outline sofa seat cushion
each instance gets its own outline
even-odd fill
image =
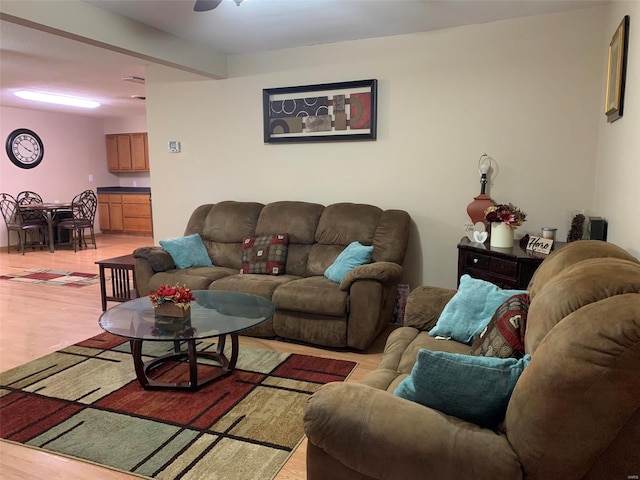
[[[236,270],[223,267],[211,266],[213,267],[191,267],[184,269],[174,269],[155,273],[151,278],[149,282],[150,291],[154,291],[161,285],[167,285],[174,286],[177,284],[184,285],[193,290],[207,290],[211,283],[227,276],[237,273]]]
[[[271,300],[276,289],[286,284],[301,278],[293,275],[283,275],[277,276],[257,274],[235,274],[223,278],[211,284],[209,289],[214,290],[238,291],[261,296]]]
[[[420,349],[426,349],[434,351],[443,351],[452,353],[469,354],[472,347],[452,340],[436,339],[427,332],[410,327],[400,327],[391,332],[387,340],[382,358],[378,368],[365,376],[361,382],[376,388],[393,392],[400,382],[410,374]]]
[[[278,310],[285,310],[341,317],[345,317],[348,307],[348,293],[339,289],[339,284],[332,281],[323,276],[315,276],[313,277],[301,278],[282,285],[277,289],[273,297],[273,302]]]

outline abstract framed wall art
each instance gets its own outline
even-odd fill
[[[627,59],[629,28],[629,16],[626,15],[616,30],[609,45],[608,54],[607,80],[605,106],[605,113],[607,117],[607,122],[613,122],[622,117],[624,104],[625,82],[627,63]]]
[[[281,143],[360,140],[375,140],[377,119],[377,79],[301,86],[270,88],[263,90],[263,109],[264,143]]]

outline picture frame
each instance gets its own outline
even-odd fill
[[[377,140],[377,79],[364,80],[263,89],[263,111],[264,143],[283,143]]]
[[[623,116],[625,86],[628,48],[629,24],[629,17],[627,14],[621,22],[613,36],[609,45],[608,52],[607,81],[606,87],[605,110],[605,114],[609,123],[616,121]]]

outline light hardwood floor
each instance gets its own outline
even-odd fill
[[[0,280],[0,371],[4,371],[103,332],[96,321],[101,313],[99,284],[76,288],[22,284],[18,282]],[[153,245],[151,237],[122,235],[103,235],[97,237],[97,249],[90,248],[77,251],[61,248],[52,254],[45,250],[29,250],[23,255],[13,249],[10,254],[0,249],[0,275],[32,268],[44,268],[95,273],[99,273],[95,261],[131,253],[138,246]],[[4,480],[119,480],[140,478],[112,470],[0,441],[0,477]],[[239,344],[257,348],[358,361],[358,366],[348,381],[358,381],[368,372],[377,367],[388,331],[385,331],[366,352],[360,353],[328,350],[279,341],[242,337]],[[292,455],[275,480],[301,480],[306,478],[305,469],[306,442],[303,442]]]

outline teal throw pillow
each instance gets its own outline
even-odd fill
[[[356,241],[348,245],[338,256],[332,265],[328,267],[324,273],[325,277],[335,282],[340,283],[346,274],[352,269],[356,267],[370,262],[374,246],[365,246]]]
[[[480,357],[421,349],[411,374],[401,382],[395,390],[394,395],[413,401],[486,428],[495,428],[504,417],[510,397],[521,374],[532,358],[527,354],[522,359],[487,357]]]
[[[434,328],[429,331],[430,336],[450,338],[464,344],[471,344],[475,336],[481,333],[490,321],[497,308],[511,296],[528,293],[524,290],[503,289],[489,282],[471,277],[467,273],[461,277],[458,291],[446,305],[441,314]]]
[[[159,241],[161,247],[168,252],[176,264],[176,268],[186,268],[194,266],[213,266],[212,262],[199,234],[194,234],[189,236]]]

